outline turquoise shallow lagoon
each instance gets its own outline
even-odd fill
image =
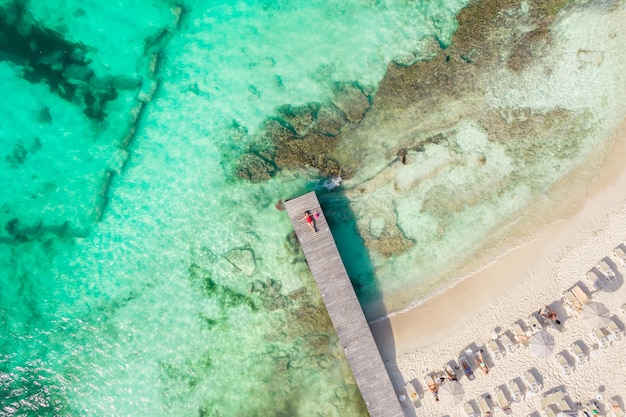
[[[584,189],[610,145],[610,133],[625,115],[624,2],[570,2],[579,8],[556,15],[542,0],[496,7],[487,0],[483,11],[459,15],[467,1],[300,1],[234,2],[186,1],[52,1],[0,0],[0,333],[0,416],[364,416],[366,411],[287,218],[276,202],[316,189],[355,288],[370,320],[409,307],[517,243],[511,230],[530,234],[584,199]],[[353,174],[330,192],[327,185],[341,182],[310,168],[278,170],[271,178],[254,183],[236,176],[239,160],[262,141],[264,121],[275,120],[281,106],[328,102],[338,85],[358,85],[361,97],[368,97],[366,118],[347,127],[331,157]],[[293,143],[311,143],[298,136]]]
[[[465,2],[309,2],[288,1],[215,3],[210,1],[174,2],[0,1],[2,35],[0,69],[1,113],[0,208],[0,416],[70,415],[75,416],[357,416],[366,413],[303,259],[286,238],[292,230],[285,214],[275,209],[276,200],[320,187],[321,179],[309,173],[285,173],[258,185],[234,177],[234,164],[249,139],[278,105],[326,100],[334,81],[355,81],[374,89],[391,59],[417,60],[430,39],[446,46],[456,27],[455,16]]]

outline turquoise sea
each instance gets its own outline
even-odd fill
[[[339,188],[340,179],[320,177],[315,170],[284,170],[264,181],[250,182],[235,175],[237,161],[280,106],[327,102],[336,83],[357,83],[373,97],[391,61],[407,64],[432,57],[432,45],[446,49],[458,27],[456,17],[468,0],[269,0],[264,2],[191,0],[0,0],[0,323],[0,416],[260,416],[365,416],[366,411],[302,255],[292,237],[289,220],[276,203],[314,189],[322,195],[339,248],[370,320],[416,302],[421,284],[455,251],[469,253],[506,217],[516,212],[574,166],[597,142],[569,126],[563,112],[572,111],[591,126],[616,113],[590,113],[563,94],[559,103],[549,93],[539,102],[514,84],[506,94],[487,93],[488,103],[514,122],[557,106],[559,116],[527,128],[562,133],[566,139],[541,145],[491,143],[482,127],[467,119],[445,124],[450,146],[434,141],[418,152],[409,147],[408,160],[419,163],[389,172],[387,152],[402,141],[391,124],[353,154],[365,167]],[[614,109],[596,84],[585,87],[599,96],[584,102],[597,109]],[[404,236],[383,239],[390,223]],[[398,242],[402,253],[388,252],[384,242]],[[393,173],[396,182],[375,179]],[[354,194],[360,183],[368,193]]]
[[[392,57],[418,50],[422,41],[433,35],[447,43],[456,27],[455,16],[465,1],[406,2],[402,1],[187,1],[1,0],[0,5],[0,115],[0,189],[0,416],[364,416],[365,410],[302,257],[286,239],[292,229],[286,215],[275,208],[277,200],[318,188],[322,179],[308,173],[288,173],[255,185],[234,176],[234,164],[249,140],[279,105],[326,100],[333,82],[348,80],[375,87]]]

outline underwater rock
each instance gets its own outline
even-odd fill
[[[317,113],[317,117],[313,129],[325,135],[332,136],[339,134],[342,128],[347,122],[342,111],[331,103],[328,103],[320,107]]]
[[[238,177],[249,180],[253,182],[258,182],[270,179],[275,173],[276,169],[274,165],[261,157],[253,153],[245,153],[237,162],[235,172]]]
[[[301,299],[308,295],[308,291],[306,287],[301,287],[297,289],[292,291],[288,294],[288,297],[293,300],[297,299]]]
[[[328,335],[324,334],[306,334],[304,338],[306,342],[313,350],[317,354],[321,354],[325,352],[330,342]]]
[[[243,273],[248,276],[252,276],[256,268],[256,264],[255,257],[253,250],[249,248],[237,248],[233,249],[226,253],[225,258],[229,262],[239,271]]]
[[[531,64],[533,60],[543,55],[542,49],[552,40],[552,36],[547,26],[540,26],[540,27],[525,34],[515,45],[511,54],[507,60],[507,66],[514,71],[520,71],[526,68]]]
[[[265,133],[269,139],[271,139],[273,143],[279,144],[296,139],[293,132],[289,129],[281,124],[278,120],[273,119],[269,119],[265,122],[264,127]]]
[[[386,258],[404,253],[414,245],[414,242],[406,238],[400,233],[393,233],[392,231],[384,230],[379,235],[377,238],[369,239],[366,240],[366,246],[376,251]]]
[[[90,78],[93,74],[93,70],[85,65],[71,64],[66,67],[62,74],[66,81],[71,84],[83,84],[88,82]]]
[[[604,59],[604,51],[600,51],[584,50],[580,49],[577,53],[577,59],[579,63],[579,68],[583,68],[589,66],[594,66],[599,67],[603,63]]]
[[[45,106],[39,112],[37,120],[41,123],[50,123],[52,122],[52,118],[49,107]]]
[[[370,108],[370,103],[368,98],[361,87],[357,83],[339,82],[341,83],[336,83],[332,93],[331,99],[334,105],[342,111],[350,122],[357,123],[361,121],[365,113]]]
[[[27,157],[28,152],[24,145],[20,143],[16,143],[13,148],[11,153],[5,157],[7,162],[9,162],[13,168],[15,168],[24,163]]]
[[[309,105],[295,106],[287,105],[281,106],[278,110],[279,118],[283,120],[298,136],[305,136],[315,119],[316,109],[314,105],[310,104]]]
[[[428,36],[418,41],[414,50],[408,52],[401,56],[393,58],[393,60],[396,64],[407,67],[421,61],[427,61],[436,57],[441,52],[441,45],[434,36]]]
[[[275,359],[273,363],[274,363],[274,368],[276,372],[281,373],[287,372],[289,368],[290,362],[290,361],[289,357],[284,356],[286,357],[280,357]]]

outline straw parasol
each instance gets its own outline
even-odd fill
[[[597,329],[607,326],[610,320],[610,313],[607,307],[603,304],[596,302],[591,302],[583,307],[581,315],[582,319],[592,328]]]
[[[461,384],[457,380],[453,380],[447,382],[440,386],[438,393],[439,398],[442,403],[449,405],[455,405],[459,404],[463,401],[464,397],[464,390]]]
[[[546,331],[541,331],[532,335],[529,340],[529,346],[530,350],[535,356],[540,357],[545,357],[551,354],[554,349],[555,345],[554,338]]]

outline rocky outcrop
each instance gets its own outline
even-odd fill
[[[331,96],[331,100],[334,105],[344,113],[346,118],[352,123],[359,123],[362,119],[370,106],[370,103],[368,97],[357,83],[337,83],[334,88]]]
[[[270,179],[275,173],[276,169],[274,165],[260,156],[253,153],[246,153],[237,161],[235,173],[239,177],[254,182],[264,181]]]
[[[256,182],[266,180],[272,177],[276,171],[282,168],[301,169],[315,169],[323,177],[349,177],[350,173],[343,168],[332,155],[337,145],[339,137],[344,129],[357,127],[370,107],[370,98],[358,83],[343,82],[335,84],[329,101],[323,104],[311,103],[300,106],[285,105],[278,109],[277,116],[266,120],[263,133],[252,148],[260,143],[271,144],[273,151],[271,155],[267,154],[262,155],[252,150],[243,154],[236,165],[235,174],[241,178]],[[268,145],[259,147],[267,149]]]
[[[342,128],[346,125],[347,121],[343,112],[332,103],[327,103],[319,108],[313,129],[321,134],[329,136],[334,136],[340,133]]]
[[[298,136],[302,137],[306,135],[315,119],[318,105],[312,104],[306,104],[308,105],[298,106],[285,105],[278,109],[278,116],[280,120],[282,120],[284,125],[289,128]]]
[[[251,248],[235,248],[226,253],[224,257],[230,263],[235,267],[237,272],[240,272],[248,276],[252,276],[256,268],[256,262],[254,252]]]

